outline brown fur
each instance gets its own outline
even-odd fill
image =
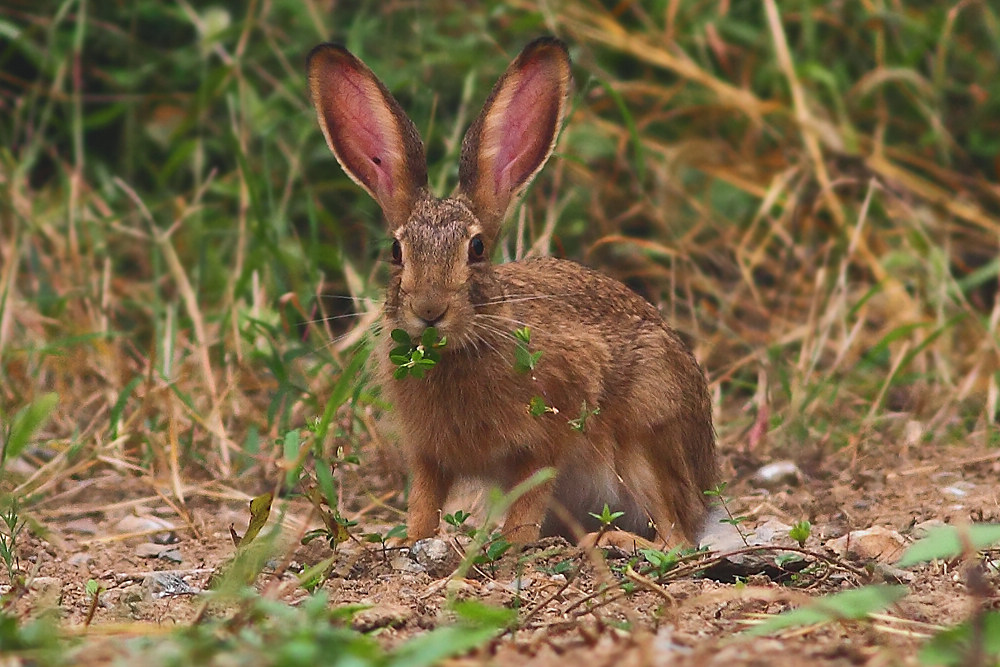
[[[512,504],[503,531],[511,541],[528,542],[543,532],[569,534],[594,527],[589,512],[599,513],[604,504],[626,512],[619,526],[668,544],[696,541],[708,510],[703,490],[713,487],[717,475],[710,400],[703,372],[687,348],[651,305],[619,282],[568,260],[537,258],[496,266],[488,261],[508,206],[544,164],[553,148],[569,87],[569,62],[562,44],[545,38],[529,44],[501,78],[463,143],[459,194],[440,200],[427,193],[425,168],[402,182],[398,174],[410,173],[413,156],[424,154],[384,85],[364,80],[345,91],[324,89],[324,82],[375,75],[341,47],[322,45],[309,57],[313,97],[324,133],[341,165],[382,204],[403,259],[394,266],[385,301],[383,329],[374,352],[378,376],[391,403],[412,471],[407,533],[412,541],[436,532],[441,507],[456,479],[474,477],[510,489],[544,467],[556,468],[557,479],[534,488]],[[422,379],[393,379],[388,331],[401,327],[417,338],[431,324],[449,338],[440,362]],[[516,373],[514,329],[531,327],[530,350],[543,353],[532,373]],[[369,174],[355,147],[378,153],[378,165],[391,176]],[[536,394],[559,412],[532,416],[527,405]],[[569,427],[584,406],[601,411],[588,419],[583,433]],[[343,97],[350,97],[348,107],[371,112],[344,115],[334,108]],[[474,252],[476,236],[486,246],[482,259]],[[402,216],[400,201],[412,202]]]

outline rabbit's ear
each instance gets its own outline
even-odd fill
[[[345,172],[379,203],[392,230],[405,223],[417,199],[425,193],[427,182],[427,171],[423,145],[414,125],[388,90],[364,63],[340,45],[320,44],[309,54],[307,67],[311,96],[326,141]]]
[[[459,175],[461,191],[471,200],[476,214],[493,234],[497,233],[511,202],[540,170],[553,150],[566,105],[571,81],[570,62],[565,45],[555,38],[541,38],[529,43],[497,82],[478,117],[468,131],[463,142]]]

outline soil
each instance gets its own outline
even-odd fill
[[[589,665],[862,665],[917,664],[916,652],[936,628],[966,619],[972,604],[961,568],[939,562],[900,571],[890,565],[899,557],[893,543],[910,544],[929,524],[977,521],[1000,522],[1000,452],[968,446],[922,451],[887,447],[874,453],[842,452],[799,463],[799,479],[770,490],[754,487],[751,474],[764,463],[745,453],[727,453],[727,465],[736,480],[726,490],[732,512],[748,516],[741,529],[784,547],[793,547],[786,526],[807,518],[813,527],[799,566],[775,569],[775,550],[759,552],[772,568],[754,575],[753,562],[734,584],[732,569],[707,567],[720,559],[703,555],[698,568],[682,568],[660,584],[638,577],[630,594],[622,593],[625,567],[636,555],[612,549],[601,557],[551,537],[448,583],[466,541],[445,530],[443,537],[452,555],[426,572],[401,571],[397,559],[404,552],[353,539],[338,545],[329,577],[323,585],[334,603],[372,605],[353,619],[354,625],[389,647],[450,620],[445,608],[446,592],[520,610],[520,628],[449,664],[540,665],[584,664]],[[158,595],[149,580],[150,572],[174,571],[194,589],[202,589],[235,552],[229,526],[242,533],[248,522],[246,480],[184,485],[184,503],[129,473],[108,470],[92,478],[67,481],[30,511],[40,525],[21,546],[22,568],[50,585],[67,628],[82,626],[92,606],[84,584],[92,578],[105,588],[88,631],[97,643],[83,661],[102,662],[116,654],[114,639],[100,640],[102,626],[113,639],[191,622],[202,605],[197,594]],[[792,629],[771,637],[750,637],[741,633],[763,616],[784,611],[812,597],[888,580],[902,580],[912,592],[877,618]],[[287,559],[269,564],[255,585],[294,604],[306,594],[294,585],[294,573],[334,555],[324,539],[300,546],[299,537],[320,524],[307,504],[296,498],[276,500],[270,524],[280,520],[291,551]],[[345,514],[358,520],[355,535],[387,529],[401,520],[402,493],[394,490],[399,475],[386,474],[384,461],[339,473]],[[884,528],[875,546],[860,556],[835,548],[834,538],[872,527]],[[137,536],[121,520],[134,515],[163,518],[174,528]],[[149,541],[171,542],[172,560],[138,555]],[[22,605],[43,605],[43,601],[26,595]],[[1000,606],[994,574],[992,607]],[[598,593],[608,583],[612,593]]]

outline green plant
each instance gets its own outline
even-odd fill
[[[616,511],[612,512],[609,508],[609,504],[605,503],[600,514],[594,513],[587,513],[591,516],[598,520],[600,524],[600,528],[603,533],[613,527],[613,522],[622,517],[625,513],[621,511]]]
[[[539,417],[547,413],[558,414],[558,409],[552,406],[547,405],[545,399],[541,396],[536,395],[531,398],[529,402],[528,409],[531,415],[535,417]]]
[[[542,351],[532,352],[529,347],[531,340],[531,328],[527,325],[514,331],[515,341],[515,355],[514,368],[517,373],[526,374],[533,370],[538,363],[543,353]]]
[[[738,532],[745,545],[750,546],[747,537],[741,526],[750,518],[742,515],[734,516],[729,507],[729,503],[731,499],[724,495],[727,487],[727,482],[721,482],[712,489],[706,490],[703,493],[707,496],[713,497],[717,499],[719,504],[724,510],[726,514],[726,518],[720,519],[720,523],[725,523],[733,526]]]
[[[471,517],[471,514],[462,510],[457,510],[453,513],[446,513],[443,518],[445,522],[461,532],[468,532],[472,529],[465,525],[466,521]]]
[[[681,548],[676,547],[666,552],[649,549],[640,549],[639,552],[651,567],[650,571],[646,573],[661,577],[676,567],[680,560]]]
[[[489,569],[492,576],[496,576],[496,567],[501,558],[510,550],[513,545],[499,532],[493,532],[488,538],[480,551],[474,556],[473,561],[476,565],[486,565]]]
[[[4,478],[5,467],[8,461],[19,456],[35,434],[48,420],[53,410],[59,402],[58,394],[49,393],[41,396],[18,411],[9,421],[0,419],[0,436],[2,440],[0,447],[0,479]]]
[[[20,569],[18,553],[18,539],[27,522],[19,517],[19,501],[15,498],[10,498],[6,508],[0,511],[0,520],[4,524],[0,531],[0,559],[3,563],[7,572],[9,582],[13,583]]]
[[[586,427],[586,423],[589,418],[600,414],[600,407],[596,407],[591,410],[588,409],[586,401],[583,401],[580,411],[580,417],[568,421],[570,428],[581,433],[585,432]]]
[[[406,331],[398,328],[391,331],[390,336],[398,345],[390,351],[390,359],[397,368],[393,375],[397,380],[408,377],[422,378],[427,371],[440,361],[440,349],[446,345],[447,337],[439,337],[436,327],[428,327],[423,331],[419,342],[414,342]]]
[[[388,543],[393,540],[406,540],[407,532],[406,526],[402,524],[398,524],[384,533],[376,532],[368,533],[364,535],[364,542],[380,544],[385,558],[388,547]]]
[[[789,537],[797,542],[800,547],[804,547],[805,543],[811,535],[811,523],[807,520],[803,520],[796,523],[789,531]]]
[[[789,628],[839,621],[865,619],[889,606],[906,595],[908,591],[905,586],[866,586],[822,597],[802,607],[772,617],[748,630],[749,635],[765,635]]]

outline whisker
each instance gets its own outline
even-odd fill
[[[320,292],[316,296],[326,299],[334,299],[345,300],[355,302],[360,302],[383,303],[385,299],[377,299],[373,297],[361,296],[355,296],[332,293],[324,293]]]
[[[315,324],[353,317],[362,317],[370,315],[378,311],[363,311],[356,313],[349,313],[337,315],[331,315],[313,319],[303,320],[301,324]]]
[[[504,295],[485,300],[483,302],[471,304],[474,306],[494,305],[508,303],[518,303],[527,301],[549,299],[561,299],[568,296],[573,296],[585,293],[583,291],[558,294],[513,295]]]

